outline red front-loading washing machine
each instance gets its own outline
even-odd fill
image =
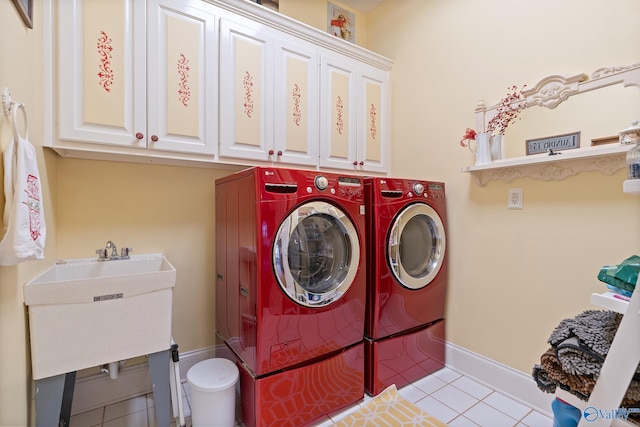
[[[235,356],[240,372],[243,424],[250,426],[301,426],[361,400],[364,395],[364,325],[366,295],[364,179],[360,177],[329,173],[269,167],[255,167],[216,180],[216,331]]]
[[[446,245],[446,212],[445,187],[443,183],[406,179],[367,177],[365,181],[365,197],[367,209],[367,240],[369,244],[367,253],[368,283],[367,308],[365,330],[365,391],[371,395],[376,395],[393,383],[399,388],[444,367],[445,335],[445,322],[444,317],[447,280]]]

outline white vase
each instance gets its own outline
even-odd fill
[[[492,161],[497,160],[504,158],[504,154],[502,140],[503,134],[498,134],[491,136],[490,141],[490,155]]]
[[[492,163],[491,157],[490,146],[490,140],[491,132],[486,132],[484,133],[477,133],[475,139],[475,151],[472,147],[470,142],[467,146],[470,150],[475,154],[476,158],[475,166],[486,165]]]

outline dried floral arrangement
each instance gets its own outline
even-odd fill
[[[520,112],[527,107],[526,99],[523,94],[524,89],[527,85],[523,85],[519,90],[515,85],[508,88],[508,94],[499,102],[496,115],[488,122],[486,132],[493,134],[505,135],[504,134],[508,126],[516,120]],[[460,141],[462,148],[467,146],[466,141],[475,140],[477,133],[474,129],[467,128],[463,137]]]

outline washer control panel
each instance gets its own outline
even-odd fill
[[[316,188],[321,191],[326,189],[328,185],[328,180],[325,176],[319,175],[315,177],[314,182]]]

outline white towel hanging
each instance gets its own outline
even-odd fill
[[[3,223],[3,237],[0,243],[0,265],[13,265],[26,260],[43,259],[46,233],[41,185],[35,149],[28,139],[28,123],[25,105],[21,103],[13,103],[12,108],[13,136],[3,153],[5,204]],[[17,127],[17,110],[22,110],[25,127],[25,134],[24,139],[20,134]]]

